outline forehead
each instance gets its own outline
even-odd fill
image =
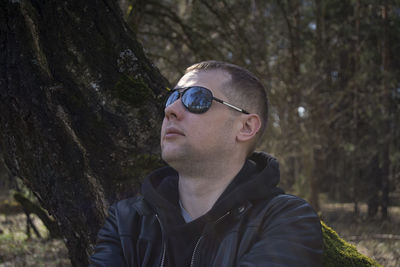
[[[201,70],[195,70],[185,74],[177,83],[177,87],[201,86],[209,89],[217,96],[222,94],[221,89],[224,83],[230,80],[230,74],[224,71],[218,70],[209,70],[205,71]]]

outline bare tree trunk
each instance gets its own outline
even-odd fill
[[[21,177],[38,198],[41,203],[58,222],[69,251],[73,266],[85,266],[97,233],[103,222],[109,204],[119,198],[137,191],[140,177],[160,162],[158,155],[159,145],[159,123],[162,113],[161,102],[158,97],[167,83],[157,70],[146,58],[141,47],[124,23],[116,2],[111,0],[29,1],[10,1],[1,1],[0,8],[0,146],[7,166],[15,176]]]
[[[302,90],[299,88],[300,68],[300,26],[300,3],[297,1],[276,1],[277,5],[282,13],[287,31],[286,35],[288,39],[288,62],[290,62],[287,66],[288,71],[286,76],[287,90],[288,94],[286,106],[287,120],[287,126],[285,138],[291,142],[291,155],[289,158],[289,166],[291,175],[296,179],[300,179],[303,155],[300,146],[300,136],[301,130],[297,110],[300,104]]]
[[[368,196],[367,201],[368,209],[368,217],[370,218],[374,218],[377,214],[380,202],[379,197],[379,191],[381,187],[381,170],[379,166],[379,157],[377,152],[372,158],[369,163],[367,168],[365,174],[368,178],[368,187],[367,185],[368,191],[367,190]]]
[[[382,218],[387,220],[388,216],[389,195],[389,191],[390,161],[390,148],[392,136],[391,135],[392,131],[391,130],[391,98],[390,87],[387,82],[387,80],[384,76],[383,81],[383,91],[384,89],[383,100],[385,113],[384,126],[383,128],[385,129],[383,133],[384,137],[383,149],[382,154],[382,189],[381,210]],[[389,6],[385,5],[382,8],[383,31],[382,58],[382,64],[384,72],[384,75],[389,73],[390,65],[390,55],[389,32],[388,7]]]
[[[311,153],[312,171],[310,177],[310,196],[309,201],[316,211],[320,210],[319,196],[320,188],[319,182],[321,178],[322,174],[320,170],[324,164],[323,155],[325,152],[321,150],[323,149],[316,147],[321,143],[320,139],[319,134],[315,134],[312,138],[313,143]],[[316,20],[315,39],[315,68],[317,75],[316,75],[320,80],[320,74],[324,67],[323,60],[324,62],[323,49],[323,29],[324,13],[324,9],[323,5],[320,0],[315,0],[315,16]],[[312,120],[316,122],[319,121],[317,117],[316,119],[315,113],[311,112]],[[317,127],[313,125],[313,131],[317,132],[321,131],[321,127]],[[313,99],[315,107],[319,105],[319,101],[317,99]],[[325,89],[323,85],[321,85],[322,90],[321,91]]]
[[[359,208],[358,204],[360,192],[361,171],[360,168],[360,132],[359,126],[361,122],[360,123],[359,110],[360,109],[359,102],[359,89],[357,83],[356,86],[353,90],[354,90],[353,105],[353,117],[355,128],[352,134],[352,142],[355,148],[353,157],[352,176],[353,199],[354,207],[354,215],[357,216],[359,215]],[[354,46],[355,54],[353,64],[353,72],[356,73],[359,71],[360,49],[360,2],[361,1],[357,0],[355,6],[355,36],[356,38]]]

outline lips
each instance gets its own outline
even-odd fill
[[[174,127],[168,127],[165,132],[165,135],[163,136],[167,137],[180,136],[185,136],[185,134],[180,130]]]

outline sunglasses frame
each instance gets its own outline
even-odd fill
[[[210,106],[204,112],[198,113],[191,111],[183,102],[183,95],[189,90],[193,88],[201,88],[201,89],[209,91],[212,97],[212,100],[216,100],[215,101],[225,105],[235,110],[245,114],[250,114],[249,112],[245,110],[231,104],[213,96],[212,92],[210,89],[200,86],[190,86],[188,87],[177,87],[171,90],[166,102],[165,107],[167,107],[167,104],[168,100],[175,91],[178,92],[178,98],[173,102],[168,105],[169,106],[170,105],[179,99],[181,99],[181,101],[183,105],[188,111],[192,113],[201,114],[207,112],[211,107],[211,103]],[[184,90],[180,92],[179,90]]]

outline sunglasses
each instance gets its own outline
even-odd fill
[[[173,103],[180,98],[183,105],[189,112],[193,113],[200,114],[204,113],[210,109],[213,100],[225,105],[229,107],[245,114],[249,114],[249,112],[235,106],[213,96],[212,92],[208,89],[204,87],[196,86],[190,86],[192,87],[177,88],[173,89],[166,102],[164,107],[167,107]],[[178,90],[183,90],[181,92]]]

